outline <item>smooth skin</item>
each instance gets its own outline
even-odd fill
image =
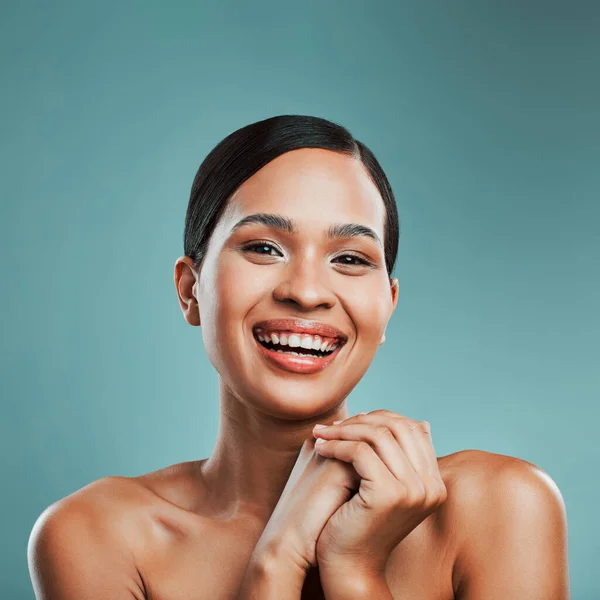
[[[194,271],[190,257],[180,257],[175,264],[174,280],[182,313],[189,324],[200,328],[206,351],[219,376],[220,425],[214,450],[207,459],[178,464],[138,477],[106,477],[49,506],[34,525],[28,550],[30,572],[38,600],[138,600],[217,599],[236,598],[256,547],[265,538],[271,516],[294,498],[280,498],[303,450],[310,458],[297,483],[309,491],[302,516],[311,516],[314,482],[325,481],[336,491],[325,469],[354,473],[357,492],[352,498],[335,497],[339,506],[310,533],[319,567],[301,573],[301,598],[461,599],[565,600],[569,598],[566,509],[559,490],[550,477],[531,462],[472,449],[436,458],[429,424],[383,409],[350,417],[345,399],[370,366],[398,300],[398,281],[388,279],[382,245],[365,236],[328,241],[326,233],[331,223],[357,223],[372,228],[383,241],[385,207],[362,164],[349,156],[320,149],[302,149],[286,153],[265,166],[235,192],[214,231],[200,272]],[[251,328],[256,321],[278,317],[316,319],[333,325],[348,335],[348,341],[328,369],[314,375],[300,375],[269,366],[257,351]],[[277,214],[294,221],[294,233],[256,223],[231,231],[240,218],[259,213]],[[276,580],[284,581],[292,570],[285,567]],[[288,585],[288,598],[298,598],[300,593]],[[191,372],[190,386],[204,387]],[[300,559],[309,558],[303,546]]]

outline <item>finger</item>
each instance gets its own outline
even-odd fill
[[[374,488],[387,483],[392,482],[397,483],[395,478],[378,456],[373,448],[367,442],[361,442],[341,440],[325,440],[321,443],[315,444],[315,451],[323,456],[336,459],[353,465],[361,479],[372,483]]]
[[[402,436],[402,440],[410,440],[414,455],[409,450],[409,446],[402,446],[407,449],[407,454],[412,461],[413,456],[418,457],[413,462],[425,491],[426,502],[436,506],[447,498],[447,491],[439,470],[438,462],[430,435],[431,427],[429,423],[424,421],[417,421],[392,413],[390,417],[388,411],[377,411],[376,416],[388,418],[392,424],[391,429],[396,431],[396,435]],[[412,435],[408,437],[403,435],[402,429],[407,427]]]
[[[398,440],[409,459],[415,470],[420,475],[429,473],[430,468],[429,460],[424,446],[421,439],[421,432],[417,431],[416,423],[410,419],[404,418],[397,418],[388,420],[388,426]],[[377,419],[382,417],[373,417]]]
[[[384,464],[397,480],[404,481],[413,481],[415,474],[414,469],[391,431],[386,427],[375,426],[365,423],[335,425],[314,430],[315,435],[322,439],[331,440],[337,439],[351,441],[360,441],[369,443]]]
[[[379,426],[387,427],[392,433],[408,459],[410,465],[414,472],[418,474],[427,474],[431,467],[430,463],[431,459],[425,455],[424,446],[417,438],[415,427],[416,421],[413,420],[388,410],[378,410],[367,414],[361,415],[356,415],[343,421],[342,426],[347,426],[353,423],[364,423]]]
[[[417,422],[418,426],[415,431],[417,442],[421,446],[424,455],[427,461],[427,473],[432,476],[440,477],[438,461],[432,439],[431,434],[431,427],[429,423],[425,421]]]

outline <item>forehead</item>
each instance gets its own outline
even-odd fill
[[[385,219],[385,209],[381,195],[361,162],[354,157],[323,149],[304,148],[284,153],[266,165],[242,184],[229,200],[227,209],[223,216],[226,222],[252,213],[263,212],[282,214],[296,220],[300,228],[304,224],[321,224],[324,229],[331,223],[345,221],[363,224],[372,228],[383,238],[383,230]]]

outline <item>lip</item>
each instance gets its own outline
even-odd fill
[[[280,353],[269,350],[258,341],[258,339],[254,338],[260,352],[269,362],[270,364],[275,365],[279,368],[290,372],[302,374],[310,374],[317,373],[323,370],[333,361],[340,351],[344,344],[340,342],[337,347],[332,353],[320,358],[310,356],[297,356],[292,354]]]
[[[344,344],[348,338],[342,331],[331,325],[320,321],[286,318],[271,319],[258,322],[253,325],[253,332],[257,327],[269,331],[282,331],[294,333],[317,335],[329,338],[335,338],[340,340],[340,346]]]

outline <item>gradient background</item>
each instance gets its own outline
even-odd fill
[[[26,561],[27,540],[35,520],[47,505],[107,474],[130,476],[211,454],[218,426],[217,377],[203,350],[200,330],[185,325],[172,281],[174,260],[182,253],[183,224],[191,183],[202,158],[228,133],[251,122],[283,113],[312,114],[340,122],[373,149],[388,175],[397,196],[402,226],[396,274],[400,281],[399,305],[373,366],[349,398],[350,413],[385,408],[431,423],[437,455],[473,448],[520,457],[542,467],[560,487],[567,506],[573,599],[598,599],[600,456],[598,447],[600,259],[600,4],[596,2],[337,2],[165,3],[143,2],[3,2],[0,29],[1,92],[1,162],[2,361],[0,439],[2,459],[0,598],[33,599]]]

